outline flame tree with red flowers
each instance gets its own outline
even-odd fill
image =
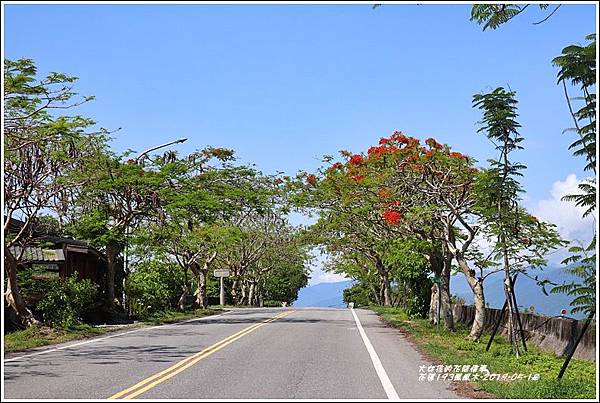
[[[309,175],[305,183],[305,203],[319,212],[320,219],[314,229],[321,234],[320,242],[326,245],[329,252],[340,254],[361,254],[370,259],[384,285],[386,297],[382,298],[384,305],[391,302],[392,286],[397,283],[389,257],[398,253],[400,242],[421,241],[419,253],[428,260],[427,270],[433,274],[435,280],[431,292],[429,315],[432,322],[443,321],[446,327],[452,329],[453,323],[450,294],[450,277],[454,260],[472,290],[476,315],[468,339],[478,341],[483,333],[485,317],[484,279],[500,270],[491,256],[485,256],[475,237],[487,234],[492,224],[488,212],[480,209],[481,201],[491,191],[477,186],[488,174],[486,170],[481,171],[474,166],[475,160],[431,138],[425,140],[423,145],[418,139],[396,132],[389,137],[381,139],[378,145],[369,148],[366,154],[341,153],[346,161],[333,163],[332,156],[324,159],[330,166],[315,175]],[[512,263],[522,268],[525,262],[539,265],[543,260],[543,255],[556,244],[557,238],[551,227],[533,220],[519,207],[522,231],[514,244],[522,261]]]
[[[372,287],[377,300],[383,305],[392,305],[393,301],[391,285],[392,281],[392,267],[386,263],[387,243],[393,239],[388,222],[399,223],[402,219],[401,213],[392,207],[387,207],[383,205],[377,191],[377,179],[369,163],[369,156],[341,151],[343,161],[333,162],[333,157],[327,157],[323,160],[330,166],[321,170],[316,174],[301,174],[297,182],[296,204],[304,209],[317,211],[319,221],[309,229],[314,245],[323,245],[326,251],[337,261],[347,263],[351,261],[355,270],[351,277],[358,278],[371,278],[375,272],[377,280]]]
[[[378,145],[370,148],[366,155],[341,153],[346,159],[345,163],[336,162],[321,173],[322,179],[317,183],[307,183],[308,193],[312,199],[310,205],[319,208],[321,219],[318,224],[320,232],[328,235],[325,240],[330,249],[339,251],[344,249],[362,253],[370,257],[384,284],[384,294],[391,294],[388,283],[392,268],[386,265],[386,257],[395,251],[389,246],[401,239],[405,240],[416,239],[429,245],[419,253],[428,259],[428,269],[432,271],[436,278],[446,280],[433,285],[433,295],[430,313],[432,321],[438,321],[434,313],[437,301],[441,299],[444,322],[448,328],[454,328],[450,302],[449,283],[452,256],[445,235],[456,220],[442,220],[439,194],[420,185],[425,174],[436,178],[441,174],[431,167],[434,160],[442,161],[441,157],[433,158],[437,154],[444,155],[447,162],[457,161],[461,164],[467,164],[467,158],[456,153],[450,155],[450,150],[433,139],[426,140],[427,147],[422,146],[417,139],[396,132],[388,138],[382,138]],[[383,298],[385,304],[392,300],[389,296]],[[465,171],[474,175],[474,170],[469,167]],[[330,228],[333,232],[323,231]],[[437,297],[439,291],[442,298]]]
[[[472,212],[473,200],[472,186],[478,171],[472,165],[473,161],[463,154],[452,151],[432,138],[426,139],[423,147],[417,139],[395,133],[390,138],[380,140],[380,147],[371,149],[374,162],[380,172],[384,173],[384,186],[394,192],[392,196],[396,200],[401,200],[405,216],[412,218],[406,221],[406,232],[412,233],[429,242],[430,249],[427,253],[436,282],[432,290],[430,317],[434,323],[437,319],[436,311],[440,312],[447,327],[452,328],[452,313],[450,301],[450,276],[452,269],[452,259],[456,260],[468,283],[472,290],[476,309],[476,320],[469,336],[470,339],[477,340],[483,331],[483,321],[485,314],[485,301],[482,281],[478,279],[468,263],[468,257],[475,254],[473,241],[477,233],[477,228],[472,224],[475,219]],[[399,206],[397,202],[394,208],[398,211]]]

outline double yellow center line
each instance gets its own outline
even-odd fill
[[[284,317],[292,313],[294,311],[287,311],[273,317],[250,326],[210,346],[195,354],[176,363],[168,368],[149,377],[128,388],[109,397],[109,399],[131,399],[143,393],[161,383],[173,377],[179,373],[194,365],[198,362],[257,329],[264,325]]]

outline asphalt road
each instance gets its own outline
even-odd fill
[[[3,398],[8,399],[132,399],[354,399],[459,398],[442,382],[419,382],[419,366],[428,364],[397,330],[386,327],[373,312],[362,310],[309,308],[292,309],[237,309],[218,316],[172,325],[145,328],[84,342],[76,342],[21,354],[5,355]]]

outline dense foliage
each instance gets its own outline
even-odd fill
[[[430,137],[424,141],[395,132],[361,154],[341,151],[342,161],[335,161],[330,155],[324,158],[325,167],[315,173],[299,175],[295,184],[298,195],[294,199],[300,208],[318,213],[320,219],[310,229],[310,238],[315,245],[321,245],[330,257],[328,270],[345,275],[364,285],[356,295],[386,306],[401,305],[414,315],[428,315],[432,323],[443,321],[447,328],[453,329],[450,289],[450,282],[454,261],[472,289],[476,307],[476,317],[469,338],[478,341],[483,331],[485,308],[483,280],[499,270],[509,274],[545,264],[544,255],[561,244],[560,240],[552,225],[541,222],[526,212],[519,204],[519,185],[517,179],[523,166],[507,161],[507,151],[520,148],[517,130],[514,94],[498,89],[489,94],[475,96],[475,105],[484,108],[484,123],[482,128],[502,143],[500,160],[491,160],[489,169],[476,168],[473,159]],[[492,249],[484,252],[478,242],[474,242],[477,235],[495,240]]]
[[[165,262],[158,260],[141,261],[136,267],[135,271],[131,273],[127,279],[126,289],[130,307],[130,312],[135,316],[144,318],[157,311],[166,310],[176,304],[172,303],[178,299],[184,284],[184,275],[175,262]]]
[[[78,324],[83,320],[83,316],[89,311],[95,301],[97,291],[97,287],[94,283],[87,279],[79,279],[76,272],[75,274],[65,279],[59,279],[52,282],[44,296],[37,304],[36,308],[40,311],[44,322],[49,325],[67,328]]]
[[[309,253],[298,229],[288,223],[286,192],[282,178],[263,174],[251,166],[236,163],[233,150],[209,146],[182,156],[169,150],[163,154],[148,155],[156,146],[132,158],[131,152],[116,154],[108,146],[109,131],[102,129],[93,132],[94,121],[68,112],[93,98],[75,99],[75,78],[57,72],[39,80],[33,60],[5,60],[4,161],[5,203],[4,212],[6,300],[23,326],[38,323],[29,300],[24,300],[19,287],[43,299],[37,308],[46,323],[63,326],[80,320],[91,283],[69,278],[56,283],[32,281],[32,265],[23,253],[28,247],[53,248],[40,237],[48,235],[74,238],[98,249],[106,258],[106,276],[97,280],[108,314],[147,316],[164,309],[185,309],[192,305],[205,308],[218,290],[218,282],[212,275],[213,268],[230,269],[231,277],[226,280],[228,303],[253,305],[293,303],[299,289],[307,284]],[[15,232],[12,219],[20,219],[23,224]],[[191,295],[196,299],[191,305],[188,300]]]

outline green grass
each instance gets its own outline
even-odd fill
[[[222,309],[214,308],[209,308],[205,309],[199,309],[187,311],[182,312],[173,310],[165,311],[158,312],[149,317],[143,320],[145,321],[143,322],[155,325],[173,323],[186,320],[208,316],[214,315],[222,312]]]
[[[540,374],[540,379],[536,381],[530,380],[502,382],[497,380],[477,381],[473,383],[483,390],[499,398],[542,399],[593,399],[596,395],[596,374],[595,363],[576,359],[572,360],[562,380],[558,381],[556,377],[563,363],[563,358],[551,353],[543,351],[531,343],[527,346],[529,351],[524,353],[520,358],[515,358],[511,345],[502,337],[496,337],[488,353],[484,350],[490,337],[486,334],[478,344],[464,339],[469,330],[458,324],[456,332],[450,332],[432,325],[425,319],[410,319],[403,310],[395,308],[369,307],[394,326],[404,329],[410,336],[411,340],[427,354],[445,365],[487,365],[490,372],[502,374],[507,373]]]
[[[138,323],[129,325],[116,327],[94,327],[87,324],[82,324],[63,329],[61,328],[52,328],[44,326],[33,326],[24,330],[20,330],[8,333],[4,335],[4,352],[15,352],[43,346],[58,344],[70,341],[89,338],[112,332],[142,326]],[[142,322],[154,325],[173,323],[180,321],[212,315],[222,312],[220,309],[199,309],[197,310],[181,312],[177,311],[166,311],[157,313]]]
[[[13,352],[25,350],[37,347],[62,343],[70,341],[92,337],[120,329],[108,328],[99,328],[84,324],[65,329],[52,328],[38,325],[32,326],[24,330],[20,330],[8,333],[4,335],[4,352]]]

